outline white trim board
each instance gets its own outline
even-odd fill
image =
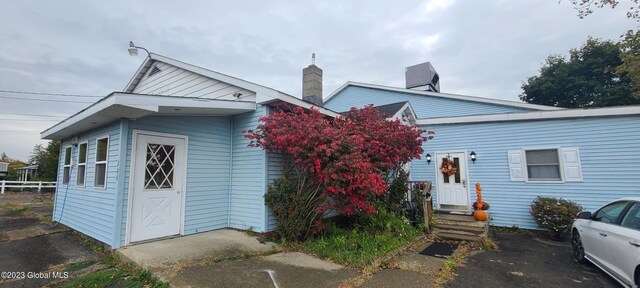
[[[539,120],[577,118],[617,116],[640,115],[640,105],[624,106],[600,108],[582,109],[571,109],[552,111],[542,111],[515,113],[499,114],[484,115],[468,116],[419,119],[416,122],[417,125],[434,125],[451,124],[472,123],[495,122],[516,121]]]
[[[172,115],[196,115],[189,111],[196,111],[197,115],[206,115],[219,113],[223,111],[229,115],[253,111],[257,108],[255,102],[206,99],[190,97],[167,96],[121,93],[116,92],[105,97],[86,108],[40,133],[42,139],[60,140],[73,135],[111,122],[123,118],[133,119],[156,113],[161,113],[168,108],[180,108],[180,110],[168,109]]]
[[[548,111],[555,110],[560,110],[565,109],[556,107],[543,105],[532,104],[506,100],[486,98],[482,97],[462,95],[442,93],[394,87],[349,81],[344,84],[324,99],[324,103],[328,103],[332,98],[348,87],[352,86],[383,90],[404,93],[435,97],[457,100],[490,104],[528,109]]]

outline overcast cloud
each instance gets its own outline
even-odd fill
[[[637,24],[626,18],[624,7],[597,10],[595,14],[580,21],[569,1],[546,0],[508,1],[464,1],[442,0],[412,1],[63,1],[22,1],[0,2],[0,90],[30,91],[104,96],[113,91],[121,91],[145,57],[142,52],[138,57],[130,57],[126,50],[129,40],[156,53],[251,81],[299,96],[301,92],[301,69],[309,64],[311,52],[317,53],[317,65],[324,70],[324,89],[325,97],[347,81],[354,81],[404,87],[404,67],[430,60],[441,76],[441,88],[444,92],[518,101],[521,82],[536,73],[549,54],[567,54],[568,50],[579,46],[590,36],[615,40]],[[47,142],[39,140],[39,132],[55,124],[52,120],[63,118],[10,115],[6,113],[69,116],[89,104],[82,103],[45,102],[0,98],[0,152],[6,152],[10,157],[27,160],[34,145]],[[99,98],[61,97],[0,93],[0,97],[18,97],[88,102]],[[7,119],[27,119],[32,121],[20,121]]]

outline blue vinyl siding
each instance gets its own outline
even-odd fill
[[[347,111],[352,107],[359,108],[369,104],[377,105],[384,105],[404,101],[410,102],[418,118],[428,118],[447,117],[471,115],[494,114],[511,113],[533,111],[529,109],[476,102],[450,99],[439,97],[397,92],[356,86],[349,86],[329,100],[324,106],[329,109],[339,112]]]
[[[283,155],[277,153],[267,152],[268,173],[267,180],[267,185],[273,185],[274,181],[284,176],[283,162]],[[277,220],[270,210],[267,206],[267,231],[272,231],[276,229],[277,225]]]
[[[125,239],[128,203],[129,181],[131,169],[131,150],[133,138],[132,134],[134,129],[148,131],[184,135],[188,137],[187,158],[187,179],[185,197],[185,235],[227,227],[227,218],[229,198],[230,144],[231,126],[230,117],[210,117],[198,116],[194,117],[178,116],[153,116],[140,119],[130,122],[127,149],[127,165],[126,165],[122,214],[121,244],[124,244]]]
[[[244,137],[243,131],[255,129],[258,124],[258,119],[266,114],[266,108],[262,106],[255,111],[233,116],[233,133],[232,170],[232,178],[229,221],[230,227],[240,229],[246,229],[251,228],[258,232],[266,232],[266,212],[264,198],[266,187],[266,152],[260,148],[247,146],[250,141]]]
[[[435,138],[424,144],[424,156],[428,153],[435,156],[435,152],[449,152],[466,151],[467,155],[472,151],[476,151],[478,159],[475,164],[468,160],[471,201],[476,201],[474,185],[480,182],[483,188],[483,198],[491,204],[490,213],[493,225],[504,226],[516,225],[523,228],[537,228],[529,212],[531,202],[538,196],[562,197],[578,202],[584,209],[592,211],[607,202],[622,197],[637,196],[640,192],[640,121],[640,117],[608,117],[606,118],[586,118],[582,119],[485,123],[426,126],[419,128],[436,131]],[[510,181],[509,169],[507,159],[507,150],[539,147],[578,147],[584,182],[573,182],[550,184],[515,182]],[[415,181],[434,181],[436,187],[434,162],[428,165],[423,158],[412,163],[411,178]]]
[[[119,123],[109,125],[79,136],[77,143],[83,143],[88,141],[87,160],[85,182],[85,187],[76,186],[78,151],[77,146],[73,146],[70,139],[65,139],[62,143],[62,148],[60,158],[54,209],[53,220],[59,222],[100,241],[111,245],[113,241],[113,233],[115,220],[115,202],[117,190],[118,172],[117,168],[120,150],[119,145]],[[96,139],[108,136],[109,140],[107,166],[107,173],[104,188],[94,188],[96,147]],[[72,145],[73,164],[68,185],[62,184],[65,147]]]

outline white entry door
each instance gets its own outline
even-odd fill
[[[466,155],[465,153],[436,153],[436,166],[437,188],[437,202],[441,210],[464,211],[469,211],[469,190],[467,186]],[[454,175],[448,175],[441,172],[440,168],[445,161],[450,161],[459,168]]]
[[[131,216],[131,227],[130,242],[138,241],[179,234],[182,221],[182,209],[184,182],[186,167],[185,139],[172,137],[158,136],[137,133],[133,164],[133,182]]]

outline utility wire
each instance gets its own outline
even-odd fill
[[[77,94],[52,93],[36,92],[23,91],[9,90],[4,90],[0,89],[0,93],[11,93],[22,94],[43,95],[59,96],[74,97],[87,97],[94,98],[98,97],[99,98],[104,96],[87,95]]]
[[[57,122],[61,120],[53,119],[14,119],[4,118],[0,118],[0,121],[40,121]]]
[[[61,118],[66,117],[68,116],[62,115],[50,115],[32,114],[14,113],[6,113],[0,112],[0,114],[5,115],[9,115],[26,116],[30,116],[47,117],[57,117]]]
[[[95,103],[92,101],[88,102],[84,101],[78,101],[64,100],[44,99],[36,99],[26,98],[16,97],[4,96],[0,96],[0,98],[9,99],[26,100],[37,101],[56,102],[64,102],[69,103],[83,104]]]

